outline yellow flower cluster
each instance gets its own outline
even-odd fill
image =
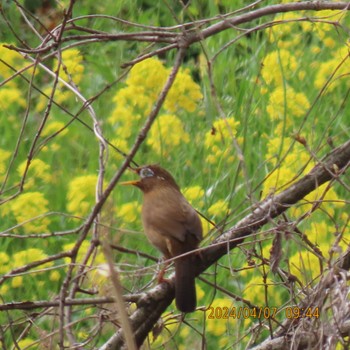
[[[317,18],[321,20],[326,20],[323,22],[313,22],[309,20],[299,21],[303,16],[303,12],[294,13],[290,12],[276,15],[274,19],[275,22],[284,22],[283,25],[279,25],[275,26],[270,29],[269,38],[270,42],[276,43],[279,48],[294,48],[301,44],[304,39],[306,33],[312,33],[328,47],[334,47],[334,42],[332,38],[327,37],[328,32],[332,30],[333,26],[329,21],[340,22],[343,16],[342,12],[337,12],[329,10],[325,10],[317,12]]]
[[[112,139],[111,142],[112,145],[123,152],[127,152],[126,151],[128,148],[128,144],[126,140],[122,138],[118,138],[116,139]],[[121,153],[115,152],[110,146],[110,155],[114,158],[118,160],[120,160],[124,158]]]
[[[7,110],[13,105],[21,107],[25,107],[26,105],[26,100],[23,98],[22,93],[19,88],[3,87],[0,90],[0,106],[1,110],[5,111]]]
[[[132,68],[126,81],[127,88],[121,90],[121,94],[117,93],[115,97],[115,101],[123,105],[134,105],[141,110],[146,109],[144,114],[148,114],[152,105],[158,96],[167,78],[168,71],[158,59],[154,58],[150,58],[137,64]]]
[[[315,244],[322,254],[325,259],[331,259],[331,250],[336,253],[342,253],[346,251],[349,244],[348,240],[344,240],[345,234],[343,237],[338,243],[336,247],[334,247],[335,229],[334,225],[326,223],[323,219],[317,222],[315,221],[311,223],[310,227],[305,230],[305,234],[312,243]],[[304,283],[308,283],[315,282],[322,272],[319,259],[314,253],[308,250],[304,250],[298,252],[289,258],[290,270],[293,275],[297,276],[298,279]]]
[[[203,98],[199,85],[194,82],[191,77],[189,69],[180,70],[169,93],[165,102],[165,108],[169,111],[173,113],[177,112],[181,108],[189,112],[194,112],[197,107],[198,101]]]
[[[174,115],[162,115],[157,118],[154,124],[153,124],[146,142],[152,149],[156,154],[161,155],[167,157],[172,150],[181,144],[185,143],[189,143],[190,139],[189,135],[184,129],[183,124],[179,118]]]
[[[47,258],[47,254],[44,253],[43,250],[36,248],[28,248],[28,249],[17,252],[12,255],[10,260],[9,256],[5,253],[0,253],[0,260],[1,266],[0,270],[2,274],[9,271],[26,265],[30,263],[35,261],[39,261]],[[11,278],[11,288],[20,288],[25,286],[25,275],[19,275]],[[2,285],[0,291],[3,295],[10,291],[8,285]],[[54,263],[50,262],[45,264],[41,265],[40,269],[50,267]],[[35,272],[30,273],[31,279]]]
[[[83,61],[83,57],[78,49],[70,49],[62,52],[60,69],[59,76],[67,82],[73,81],[75,84],[79,84],[82,79],[84,71]],[[56,62],[53,69],[55,71],[58,67],[58,62]]]
[[[269,174],[263,185],[263,196],[282,191],[285,185],[290,185],[298,179],[298,177],[309,172],[314,167],[314,162],[310,162],[310,156],[305,149],[300,143],[293,142],[291,138],[286,138],[282,141],[278,136],[268,141],[268,152],[266,156],[267,163],[278,167]],[[334,208],[343,206],[336,193],[332,187],[326,191],[328,185],[324,184],[316,189],[305,197],[303,201],[297,206],[291,208],[289,212],[292,217],[296,218],[308,211],[312,209],[313,204],[321,199],[324,201],[320,206],[332,216],[334,213]],[[278,163],[279,159],[283,159],[282,163]],[[303,164],[305,167],[303,170]]]
[[[219,219],[217,218],[223,219],[228,212],[228,204],[226,201],[222,200],[218,200],[218,201],[209,207],[208,212],[209,216],[215,220]]]
[[[237,322],[237,318],[231,317],[223,318],[222,315],[225,311],[223,310],[228,310],[229,314],[235,305],[230,298],[220,298],[216,297],[210,305],[210,307],[206,315],[206,328],[208,333],[220,339],[219,344],[220,348],[225,348],[228,346],[230,339],[229,329],[234,329]]]
[[[8,49],[3,46],[6,43],[0,43],[0,56],[3,61],[7,63],[7,65],[0,61],[0,81],[5,80],[11,77],[15,72],[20,70],[25,67],[25,61],[23,57],[18,52]],[[26,101],[21,90],[18,86],[15,80],[9,80],[0,90],[0,107],[2,111],[7,111],[11,107],[16,108],[21,107],[25,107]],[[12,67],[13,69],[9,68]]]
[[[296,181],[295,177],[301,169],[302,166],[308,164],[310,157],[307,153],[302,145],[293,141],[292,139],[288,138],[281,139],[278,135],[268,141],[268,151],[265,158],[268,164],[272,165],[274,167],[279,166],[269,174],[263,185],[263,196],[281,191],[283,186],[287,184],[291,185],[291,181]],[[304,171],[305,172],[309,171],[313,165],[309,164]],[[282,163],[279,163],[280,159],[284,159]]]
[[[69,212],[77,216],[83,217],[88,214],[95,202],[95,192],[97,180],[97,175],[86,175],[77,177],[70,181],[68,186],[67,201],[67,208]]]
[[[278,86],[282,86],[284,80],[288,80],[292,76],[294,75],[296,70],[298,66],[296,59],[291,53],[291,52],[285,49],[279,49],[281,50],[274,51],[266,55],[263,62],[262,76],[265,82],[269,85],[274,84]]]
[[[121,205],[116,212],[116,213],[119,218],[122,218],[124,223],[134,223],[139,220],[141,211],[141,207],[139,201],[134,201]]]
[[[294,206],[290,212],[292,216],[296,218],[299,217],[306,212],[311,212],[313,207],[316,203],[323,202],[319,206],[320,209],[325,211],[328,215],[333,216],[335,213],[335,208],[340,208],[344,206],[344,202],[339,197],[333,187],[329,189],[327,182],[317,188],[309,194],[305,196],[303,200],[299,206]]]
[[[145,118],[150,112],[169,75],[171,69],[164,67],[161,61],[155,58],[150,58],[135,65],[131,70],[128,77],[125,82],[126,86],[118,91],[113,99],[116,105],[108,120],[116,129],[118,136],[118,143],[123,146],[122,150],[127,151],[125,148],[128,141],[138,130]],[[185,130],[180,118],[176,114],[180,111],[193,112],[197,106],[198,102],[202,97],[199,86],[192,80],[189,70],[185,69],[180,69],[173,85],[168,94],[163,107],[164,111],[152,127],[147,143],[151,147],[153,151],[164,156],[168,156],[173,150],[176,147],[189,142],[189,136]]]
[[[264,300],[264,296],[267,290],[268,296],[268,301],[273,301],[274,305],[270,305],[270,307],[278,307],[282,305],[282,301],[280,293],[279,284],[273,283],[275,282],[268,277],[265,283],[262,276],[257,276],[250,279],[249,283],[243,293],[245,297],[252,303],[256,305],[262,306],[262,300]],[[266,288],[267,284],[267,289]]]
[[[43,183],[47,184],[51,182],[51,175],[50,166],[42,160],[38,159],[33,159],[30,164],[27,174],[26,178],[25,187],[26,190],[34,188],[38,183],[38,181],[42,181]],[[21,178],[24,173],[25,169],[27,165],[27,161],[23,161],[16,170]]]
[[[217,164],[224,160],[224,161],[228,163],[232,163],[235,159],[234,154],[235,154],[232,140],[235,136],[237,132],[237,127],[241,124],[232,117],[216,120],[213,124],[211,131],[208,131],[205,136],[205,146],[209,149],[210,153],[206,158],[206,161],[211,164]]]
[[[50,223],[50,219],[46,215],[48,212],[48,202],[42,193],[38,192],[26,192],[28,193],[23,193],[11,201],[5,203],[2,207],[1,216],[7,216],[12,215],[17,223],[22,226],[16,228],[16,232],[23,232],[28,234],[35,233],[41,233],[48,231],[48,227]]]
[[[54,153],[61,149],[63,143],[61,142],[61,138],[67,134],[69,129],[65,128],[64,129],[65,124],[61,122],[57,121],[52,121],[48,123],[47,123],[44,128],[41,134],[42,138],[51,137],[55,134],[54,139],[51,139],[42,149],[43,152],[52,152]]]
[[[83,56],[78,49],[70,49],[62,52],[61,63],[59,73],[59,77],[68,83],[73,82],[76,86],[82,81],[84,74]],[[74,93],[69,90],[65,88],[62,88],[63,84],[60,84],[58,89],[55,90],[54,99],[56,103],[66,106],[68,104],[72,101],[76,102]],[[49,99],[45,96],[50,96],[52,93],[52,87],[50,83],[49,85],[42,88],[43,94],[40,95],[37,101],[35,108],[37,112],[42,112],[46,107]],[[58,68],[58,62],[56,60],[52,71],[56,71]]]
[[[61,105],[65,106],[68,102],[72,100],[72,96],[74,99],[74,95],[70,90],[64,89],[56,89],[54,97],[55,102]],[[46,107],[48,102],[48,98],[45,96],[50,96],[52,92],[52,88],[51,86],[47,86],[42,89],[43,93],[39,97],[36,105],[35,108],[37,112],[42,112]]]
[[[205,193],[204,189],[200,186],[196,186],[189,187],[184,189],[183,193],[186,198],[192,205],[196,207],[201,208],[204,206],[204,197]]]
[[[292,122],[295,117],[299,117],[303,116],[310,107],[310,103],[304,93],[296,93],[294,89],[288,86],[285,90],[283,87],[277,87],[271,94],[269,98],[269,102],[266,109],[270,118],[273,120],[282,120],[286,119],[286,125],[289,126]]]
[[[25,67],[25,62],[23,57],[17,52],[13,50],[10,50],[3,46],[7,43],[1,43],[0,41],[0,56],[7,64],[7,65],[2,62],[0,62],[0,77],[5,80],[13,75],[15,71],[19,70]],[[10,86],[15,86],[15,82],[11,81],[9,82]],[[12,67],[13,69],[9,68]]]
[[[109,272],[109,268],[106,263],[106,259],[102,251],[98,247],[85,263],[86,266],[89,266],[89,270],[85,273],[84,286],[86,288],[99,288],[99,292],[102,293],[107,282],[108,282]],[[80,247],[77,255],[76,262],[78,264],[82,263],[85,259],[87,254],[90,249],[91,243],[88,241],[84,241]],[[76,243],[74,242],[63,245],[63,251],[70,251],[74,247]],[[68,265],[71,261],[70,258],[65,258],[64,260]]]
[[[52,121],[48,123],[47,123],[44,128],[41,134],[42,137],[46,137],[56,133],[59,132],[58,136],[63,136],[67,134],[68,130],[69,129],[64,129],[65,124],[61,122],[57,121]]]
[[[331,84],[330,83],[325,91],[329,94],[331,92],[345,80],[349,86],[348,78],[349,72],[349,46],[344,46],[334,52],[332,58],[325,62],[321,63],[318,69],[314,84],[316,88],[322,89],[328,80],[332,77]],[[346,58],[346,59],[340,67],[340,63]],[[335,73],[334,77],[331,76]]]
[[[9,255],[8,254],[4,252],[0,252],[0,274],[6,274],[4,273],[8,272],[8,267],[6,265],[9,263],[10,259]]]

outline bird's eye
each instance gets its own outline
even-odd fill
[[[151,177],[154,176],[154,172],[149,168],[144,168],[142,169],[141,169],[140,173],[140,177],[143,178]]]

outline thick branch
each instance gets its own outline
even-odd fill
[[[89,29],[92,35],[78,34],[63,36],[60,40],[60,44],[77,40],[77,43],[73,46],[85,45],[89,43],[111,41],[122,41],[120,40],[131,41],[170,44],[166,49],[169,50],[183,46],[188,46],[214,35],[220,32],[263,17],[280,13],[296,11],[346,10],[350,10],[350,3],[346,2],[309,1],[266,6],[260,9],[254,10],[231,18],[227,18],[220,20],[222,17],[213,18],[212,21],[216,20],[220,21],[201,30],[197,29],[204,25],[202,20],[189,23],[184,23],[179,26],[180,32],[174,32],[172,28],[160,27],[152,31],[149,30],[129,33],[115,34],[103,33]],[[57,42],[48,41],[44,40],[45,44],[37,48],[19,48],[12,45],[3,45],[6,47],[23,53],[32,54],[42,54],[51,50],[56,47]],[[80,27],[73,26],[71,29],[77,30]],[[129,23],[130,28],[137,25]],[[86,28],[80,30],[85,33]],[[61,28],[57,26],[56,30]],[[64,33],[68,33],[67,29]],[[51,53],[47,58],[54,53]]]
[[[261,227],[271,219],[276,217],[310,193],[318,187],[330,180],[335,179],[345,171],[349,165],[350,161],[350,141],[332,151],[323,161],[318,164],[305,176],[282,192],[267,198],[258,204],[256,209],[217,239],[213,242],[212,246],[204,255],[202,263],[198,269],[198,273],[202,272],[227,252],[241,242],[243,238]]]
[[[246,13],[235,17],[231,19],[224,20],[209,27],[200,32],[200,34],[196,34],[193,38],[195,42],[200,40],[211,36],[217,33],[227,29],[232,28],[241,24],[250,22],[256,19],[269,15],[280,13],[295,11],[312,10],[312,11],[331,10],[349,10],[350,4],[345,2],[339,2],[335,3],[323,1],[314,1],[312,2],[299,2],[283,4],[273,5],[269,6]]]

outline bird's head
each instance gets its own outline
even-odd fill
[[[170,173],[156,164],[150,164],[152,165],[147,165],[136,168],[132,170],[140,176],[140,179],[131,181],[123,182],[120,184],[125,185],[133,185],[141,189],[145,193],[152,191],[158,188],[161,188],[165,186],[169,186],[174,188],[179,191],[180,191],[179,187]]]

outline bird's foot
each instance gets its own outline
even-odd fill
[[[165,264],[163,268],[158,272],[157,276],[157,280],[158,284],[160,284],[164,282],[169,283],[170,281],[170,280],[165,278],[164,276],[166,272],[167,268],[169,265],[169,263],[165,262]]]

